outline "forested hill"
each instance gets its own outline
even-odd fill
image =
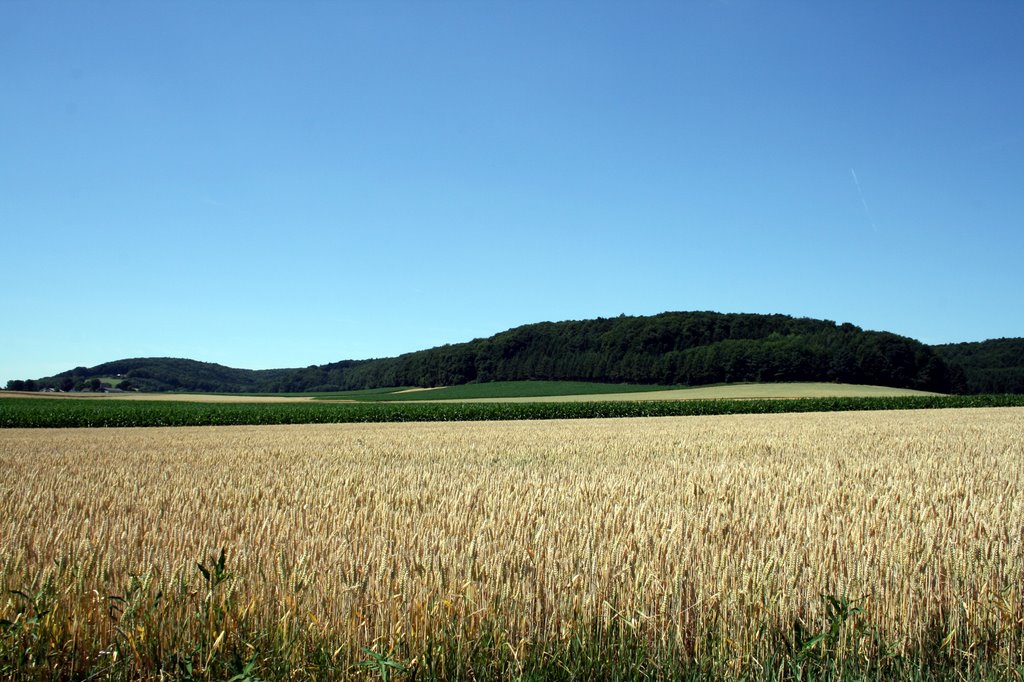
[[[253,370],[232,368],[217,364],[186,359],[157,357],[126,359],[105,363],[91,368],[79,367],[35,382],[39,388],[51,387],[60,390],[87,389],[96,384],[104,384],[113,387],[119,386],[126,390],[162,391],[235,392],[250,392],[295,373],[296,369]]]
[[[297,371],[293,386],[335,387],[346,389],[407,385],[434,386],[475,382],[541,379],[677,385],[695,385],[730,382],[832,381],[904,387],[945,392],[955,389],[958,375],[925,344],[886,332],[866,332],[853,325],[779,315],[727,314],[708,312],[686,312],[648,316],[532,324],[508,330],[491,337],[349,366],[328,365]]]
[[[945,360],[948,365],[961,367],[964,373],[964,391],[971,393],[1024,393],[1024,338],[1001,338],[981,342],[950,344],[933,347],[939,356]]]
[[[395,386],[434,386],[503,380],[573,380],[601,382],[688,385],[733,382],[834,381],[951,392],[964,388],[962,371],[950,365],[931,348],[912,339],[884,332],[868,332],[850,324],[780,315],[726,314],[707,312],[685,312],[651,316],[540,323],[519,327],[485,338],[382,359],[341,362],[307,368],[253,371],[169,358],[125,360],[89,368],[80,368],[38,381],[38,387],[82,385],[99,376],[116,376],[143,390],[282,392],[347,390]]]

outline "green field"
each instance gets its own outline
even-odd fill
[[[371,422],[475,421],[609,418],[835,411],[1024,406],[1024,395],[952,396],[918,395],[914,396],[840,397],[741,400],[729,399],[673,400],[540,401],[364,402],[303,401],[258,403],[125,399],[68,398],[59,399],[0,398],[0,428],[133,427],[176,426],[251,425]]]
[[[695,387],[563,381],[511,381],[463,384],[456,386],[425,388],[404,386],[332,392],[266,393],[179,393],[167,392],[149,393],[131,392],[131,397],[146,400],[163,400],[241,402],[267,399],[285,402],[304,401],[371,402],[564,402],[741,399],[776,399],[842,397],[887,397],[917,395],[941,395],[912,389],[821,382],[767,383],[743,383],[708,385]],[[99,394],[58,393],[54,394],[34,393],[33,397],[66,398],[113,398]],[[106,383],[114,383],[114,378],[103,378]]]
[[[372,401],[501,400],[542,398],[558,400],[564,398],[605,400],[611,395],[628,394],[641,394],[679,389],[675,387],[657,385],[611,384],[588,382],[558,381],[509,381],[465,384],[456,386],[429,388],[415,388],[405,387],[323,394],[315,394],[318,399]]]
[[[403,401],[466,401],[519,402],[681,400],[710,399],[777,399],[839,397],[884,397],[938,394],[910,389],[818,382],[790,383],[763,383],[727,384],[693,387],[557,381],[517,381],[513,382],[495,382],[423,389],[400,388],[317,394],[313,397],[325,400],[353,400],[364,402]]]

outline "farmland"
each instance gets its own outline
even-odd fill
[[[599,384],[579,382],[531,382],[497,382],[417,390],[413,392],[374,393],[360,400],[507,402],[624,401],[754,399],[792,399],[801,398],[934,396],[940,394],[912,389],[818,382],[770,383],[748,383],[690,387],[639,386],[621,384]]]
[[[263,402],[216,401],[194,400],[84,398],[28,399],[24,398],[0,398],[0,428],[270,425],[274,424],[520,420],[712,415],[867,410],[920,409],[1024,406],[1024,396],[946,396],[925,394],[864,397],[831,397],[780,399],[624,400],[540,400],[381,401],[360,402],[291,400],[276,398]]]
[[[125,400],[171,400],[201,402],[297,402],[321,400],[367,402],[457,401],[513,401],[517,402],[548,401],[667,400],[807,398],[834,397],[885,397],[939,394],[911,389],[827,382],[743,383],[691,387],[564,381],[504,381],[429,388],[395,387],[321,393],[261,394],[239,393],[223,393],[217,394],[158,392],[88,393],[6,392],[5,396],[52,399]]]
[[[910,389],[825,382],[760,383],[744,383],[691,387],[559,381],[509,381],[466,384],[456,386],[416,389],[375,389],[364,391],[316,394],[316,399],[345,399],[359,401],[457,401],[526,402],[679,400],[734,399],[772,399],[828,397],[885,397],[938,394]]]
[[[378,677],[428,679],[749,677],[805,679],[833,676],[1013,678],[1024,670],[1024,445],[1024,408],[970,409],[549,421],[90,429],[0,429],[0,531],[4,547],[0,577],[9,596],[0,610],[0,676],[131,679],[171,675],[223,680],[241,674],[268,679]]]

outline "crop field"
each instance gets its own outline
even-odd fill
[[[330,394],[318,394],[321,399],[351,399],[362,401],[500,400],[545,398],[554,400],[569,398],[603,400],[623,394],[645,397],[649,394],[679,388],[668,386],[565,381],[496,381],[430,388],[425,388],[359,391]]]
[[[729,384],[692,387],[674,387],[614,385],[620,390],[595,393],[592,384],[581,384],[574,392],[560,391],[554,386],[549,393],[531,390],[529,386],[523,386],[516,391],[494,391],[499,395],[491,395],[480,389],[491,384],[483,384],[423,390],[412,395],[397,393],[373,396],[372,400],[411,400],[494,402],[635,401],[669,400],[782,399],[845,397],[878,397],[933,396],[940,394],[901,388],[817,382],[790,383]],[[570,382],[508,382],[514,386],[537,383],[557,384]]]
[[[720,399],[780,399],[834,397],[888,397],[938,394],[910,389],[825,382],[761,383],[740,383],[690,387],[561,381],[508,381],[479,383],[423,389],[380,389],[336,393],[316,394],[317,399],[333,400],[342,399],[361,401],[464,401],[517,402],[687,400]]]
[[[67,400],[75,401],[86,400],[101,402],[106,401],[164,401],[216,403],[283,403],[308,402],[316,398],[311,395],[302,396],[296,394],[276,395],[179,393],[112,392],[108,393],[71,392],[65,393],[3,391],[0,395],[0,399]]]
[[[890,397],[937,394],[914,390],[888,387],[816,382],[768,383],[745,383],[690,387],[563,381],[509,381],[478,383],[432,388],[395,387],[324,393],[252,394],[152,393],[76,393],[6,392],[0,395],[12,397],[50,399],[124,400],[159,400],[228,403],[281,403],[319,401],[372,402],[466,401],[515,402],[610,401],[741,399],[782,399],[836,397]]]
[[[1009,408],[538,421],[93,429],[0,429],[0,588],[0,678],[73,679],[398,679],[903,678],[1021,678],[1024,661],[1024,408]]]
[[[839,411],[1024,406],[1024,395],[909,395],[899,396],[809,398],[744,400],[730,399],[680,400],[607,400],[598,402],[581,400],[368,402],[306,401],[254,403],[230,401],[78,399],[68,398],[50,400],[14,398],[0,398],[0,428],[268,425],[327,423],[577,419]]]

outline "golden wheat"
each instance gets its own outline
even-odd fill
[[[0,579],[9,590],[36,576],[54,574],[66,599],[61,608],[70,630],[101,640],[112,635],[103,600],[128,588],[130,577],[179,589],[195,576],[195,564],[226,547],[241,621],[262,624],[293,636],[332,641],[345,653],[367,645],[415,653],[441,631],[472,641],[485,627],[497,632],[514,654],[532,645],[557,646],[579,628],[616,624],[656,644],[673,641],[694,657],[714,647],[746,667],[777,646],[767,633],[787,632],[797,620],[813,628],[826,620],[821,594],[858,598],[866,626],[899,649],[911,649],[939,625],[949,646],[965,647],[982,631],[1009,662],[1019,658],[1024,558],[1024,409],[1005,409],[532,422],[0,431]],[[866,643],[850,640],[841,644],[852,656]]]

